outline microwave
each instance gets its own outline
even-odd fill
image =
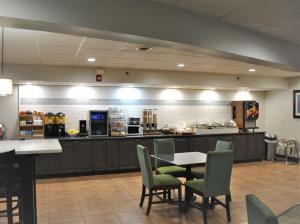
[[[127,125],[127,135],[143,135],[143,127],[139,125]]]

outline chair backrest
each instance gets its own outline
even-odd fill
[[[12,180],[14,173],[15,155],[15,151],[13,150],[11,151],[10,151],[3,153],[0,154],[0,186],[8,188],[8,189],[12,187]]]
[[[259,199],[255,196],[253,195],[247,195],[246,198],[246,205],[247,209],[248,223],[251,224],[277,224],[279,223],[277,218],[275,214]]]
[[[153,187],[154,183],[153,178],[152,168],[148,150],[147,148],[141,145],[137,145],[137,152],[139,163],[141,169],[142,175],[143,184],[149,189]]]
[[[170,154],[174,154],[175,152],[175,140],[172,138],[168,138],[166,139],[155,139],[154,142],[154,153],[156,156],[161,155]],[[158,168],[163,166],[167,166],[171,164],[158,159],[155,159],[155,167]]]
[[[206,170],[204,178],[205,180],[204,192],[206,197],[211,196],[216,196],[220,195],[229,194],[230,188],[230,183],[232,170],[233,160],[234,154],[233,156],[233,151],[211,151],[207,153]]]
[[[223,140],[218,140],[216,144],[215,152],[216,151],[222,151],[231,150],[231,151],[233,150],[233,146],[232,142],[222,141]]]

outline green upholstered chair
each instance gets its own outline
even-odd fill
[[[171,165],[168,163],[158,159],[155,159],[155,164],[156,172],[159,174],[169,174],[175,177],[185,177],[186,175],[186,169],[182,167]],[[155,139],[154,142],[154,153],[155,155],[174,154],[175,152],[175,142],[173,138],[169,138],[167,139]]]
[[[253,195],[247,195],[246,198],[246,205],[247,209],[248,223],[251,224],[277,224],[279,223],[277,218],[275,214],[259,199],[255,196]]]
[[[224,141],[220,140],[218,140],[216,144],[215,151],[232,150],[233,150],[233,146],[231,142]],[[200,179],[204,178],[205,168],[206,167],[197,167],[192,169],[192,174],[195,178]]]
[[[233,160],[233,151],[211,151],[207,153],[206,171],[203,179],[199,179],[191,180],[186,182],[186,192],[194,193],[200,195],[203,199],[203,203],[202,207],[204,224],[207,224],[207,220],[206,211],[208,204],[209,197],[211,199],[213,204],[219,204],[226,208],[227,216],[228,221],[231,221],[230,212],[230,202],[229,198],[230,190],[230,183],[232,170]],[[226,200],[225,204],[215,197],[226,195]],[[188,206],[186,203],[186,209]]]
[[[170,200],[164,200],[158,196],[157,191],[161,190],[166,191],[174,190],[172,189],[178,190],[178,203],[179,211],[181,211],[182,200],[181,193],[181,182],[172,176],[167,174],[153,175],[151,163],[148,150],[145,146],[137,145],[137,151],[139,163],[141,169],[142,175],[142,193],[140,202],[140,206],[142,208],[145,197],[147,196],[149,197],[147,210],[145,215],[149,215],[151,209],[151,205],[154,204],[168,202],[175,202]],[[153,194],[159,197],[160,201],[152,202]],[[146,187],[150,193],[146,195]]]

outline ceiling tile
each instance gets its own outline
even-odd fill
[[[82,40],[82,37],[78,36],[68,35],[64,34],[52,33],[39,31],[35,31],[36,36],[37,40],[39,46],[43,45],[50,46],[55,46],[74,47],[79,47],[80,44]]]
[[[99,67],[126,68],[163,70],[178,71],[176,64],[180,62],[186,65],[181,71],[208,72],[230,74],[244,74],[249,75],[248,69],[254,66],[257,70],[254,75],[266,75],[282,77],[293,76],[299,76],[299,73],[285,71],[269,67],[254,65],[233,60],[210,56],[206,49],[199,49],[197,53],[196,50],[192,52],[173,48],[154,47],[150,50],[145,52],[139,52],[135,50],[137,44],[119,42],[103,40],[94,40],[91,42],[87,41],[86,43],[90,48],[82,47],[77,57],[74,57],[82,38],[74,36],[57,34],[53,34],[42,32],[38,32],[37,37],[43,44],[39,44],[40,58],[38,57],[34,32],[32,31],[14,29],[8,30],[5,36],[8,43],[5,47],[5,63],[28,64],[59,65],[71,66],[88,66]],[[272,26],[259,27],[261,32],[289,39],[296,42],[300,39],[300,33],[295,28],[287,26]],[[97,62],[93,63],[87,62],[87,57],[95,57]]]
[[[127,43],[123,42],[115,41],[101,39],[87,38],[86,38],[82,46],[84,48],[100,49],[107,50],[117,50],[124,46]]]
[[[265,26],[258,29],[258,31],[259,31],[268,35],[276,37],[289,41],[291,37],[297,33],[297,30],[293,28],[278,26],[272,25],[268,25],[270,26]]]
[[[107,60],[107,57],[103,56],[105,57],[95,57],[96,61],[94,62],[89,62],[87,61],[87,57],[85,56],[78,56],[74,58],[73,57],[72,64],[75,65],[92,66],[97,66],[102,63],[103,63],[103,61]]]
[[[149,1],[158,3],[168,5],[174,5],[172,4],[176,3],[177,0],[149,0]]]
[[[5,46],[14,47],[26,47],[28,48],[35,47],[35,39],[33,31],[29,30],[19,29],[9,28],[5,28],[4,32],[5,36]]]
[[[231,23],[248,29],[256,29],[265,25],[264,23],[251,22],[247,21],[233,19],[229,17],[226,17],[222,18],[223,21]]]
[[[24,55],[5,56],[5,58],[4,63],[13,64],[32,64],[36,65],[40,64],[40,59],[36,56],[29,56],[24,54]]]
[[[89,57],[111,57],[115,55],[117,51],[115,50],[110,50],[96,49],[92,48],[94,49],[88,48],[81,48],[78,55],[81,56],[86,56],[86,58]]]
[[[68,56],[59,54],[45,54],[41,56],[40,57],[42,64],[60,64],[71,65],[73,58],[72,56]]]
[[[40,55],[49,54],[57,54],[71,56],[75,56],[77,49],[78,48],[73,47],[55,46],[44,45],[40,45],[39,48]]]
[[[4,50],[4,59],[8,57],[19,57],[17,56],[26,57],[38,57],[37,51],[33,48],[31,47],[27,47],[23,46],[22,48],[15,48],[17,47],[10,48],[6,47]]]
[[[30,62],[35,63],[35,62],[39,63],[40,62],[36,59],[38,58],[38,53],[33,32],[34,31],[20,29],[6,28],[5,27],[4,50],[4,59],[6,62],[6,58],[10,63],[13,62],[13,58],[16,58],[16,63],[19,63],[18,64],[24,60],[24,64],[29,64]]]
[[[300,28],[300,13],[296,13],[298,14],[295,14],[291,16],[284,18],[280,20],[275,23],[272,24],[274,25],[283,26],[285,27],[294,28],[298,30],[299,32]]]
[[[178,0],[175,6],[181,8],[194,12],[205,14],[207,14],[211,16],[218,17],[226,15],[240,8],[250,2],[252,1],[250,0],[221,0],[223,1],[217,0]]]
[[[252,0],[250,3],[236,11],[226,16],[230,20],[235,20],[253,22],[265,24],[270,24],[278,20],[289,16],[294,14],[299,11],[300,7],[300,3],[292,0]]]

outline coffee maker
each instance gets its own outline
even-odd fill
[[[80,120],[79,123],[79,132],[80,130],[79,135],[82,136],[86,136],[88,135],[87,128],[87,121],[85,120]]]

